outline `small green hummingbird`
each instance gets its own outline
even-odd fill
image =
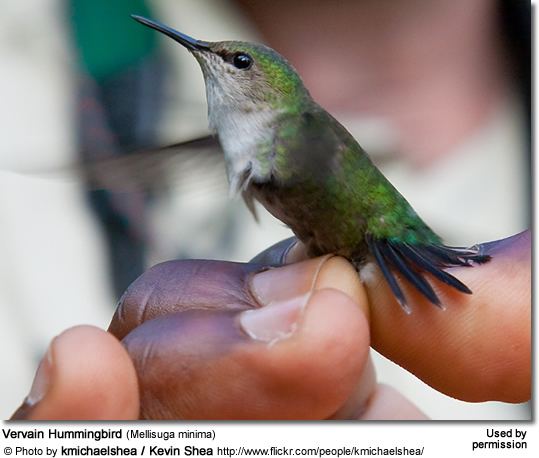
[[[470,266],[490,260],[478,247],[466,248],[445,246],[440,238],[427,226],[403,197],[373,164],[363,149],[344,127],[313,100],[296,71],[280,54],[264,45],[238,41],[209,42],[197,40],[158,22],[134,15],[135,20],[168,36],[185,47],[199,63],[205,80],[210,128],[217,134],[225,159],[230,188],[233,193],[241,193],[252,212],[254,199],[258,200],[269,212],[289,226],[306,248],[309,256],[335,253],[348,259],[360,270],[369,260],[375,260],[398,301],[406,312],[411,312],[394,272],[398,273],[418,290],[433,304],[441,306],[440,300],[423,274],[428,273],[461,292],[471,294],[471,289],[443,269],[455,266]]]

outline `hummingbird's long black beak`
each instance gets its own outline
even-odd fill
[[[189,50],[205,50],[209,49],[209,43],[203,41],[197,40],[189,36],[167,26],[156,21],[151,20],[137,15],[131,15],[131,17],[140,23],[156,30],[168,36],[177,42],[181,44]]]

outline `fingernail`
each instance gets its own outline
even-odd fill
[[[530,250],[531,243],[531,232],[527,230],[518,234],[502,239],[479,244],[477,246],[484,254],[493,256],[506,253],[510,255],[517,256],[522,253],[530,255],[531,249]]]
[[[302,310],[307,302],[310,294],[306,294],[283,301],[275,302],[268,306],[257,309],[245,311],[240,316],[240,322],[243,329],[251,338],[266,342],[272,342],[283,339],[291,335],[297,327],[297,323]]]
[[[271,342],[285,338],[291,335],[297,327],[297,323],[303,309],[309,300],[316,278],[321,267],[329,257],[324,257],[311,260],[265,271],[255,275],[250,280],[250,291],[262,307],[244,312],[240,316],[240,323],[242,328],[251,338],[267,342]]]
[[[43,399],[49,389],[51,376],[53,363],[52,352],[52,342],[49,346],[45,355],[42,359],[36,372],[32,386],[28,395],[26,398],[25,403],[30,406],[35,405]]]
[[[284,261],[289,264],[302,261],[308,259],[308,255],[306,246],[302,243],[298,241],[290,246],[284,254]]]
[[[290,299],[290,298],[303,295],[312,290],[316,277],[322,266],[329,258],[329,255],[321,258],[317,258],[277,268],[272,268],[264,271],[253,276],[250,282],[250,290],[258,302],[262,305],[269,305],[272,303]]]
[[[26,420],[30,418],[35,406],[43,399],[49,390],[52,370],[53,366],[52,341],[40,363],[37,370],[29,393],[18,408],[11,417],[10,420]]]

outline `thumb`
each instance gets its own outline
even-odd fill
[[[12,420],[129,420],[138,418],[139,405],[138,388],[135,371],[127,353],[118,340],[108,333],[93,326],[79,326],[69,329],[53,339],[38,369],[30,392],[19,409],[12,415]]]

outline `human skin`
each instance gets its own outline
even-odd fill
[[[457,293],[432,280],[446,310],[435,308],[410,288],[404,287],[414,312],[410,315],[403,313],[376,269],[361,282],[352,266],[342,258],[329,256],[303,261],[301,247],[289,240],[277,245],[247,264],[214,261],[173,261],[157,265],[135,281],[123,297],[107,333],[91,326],[72,328],[55,338],[39,369],[30,394],[13,419],[127,419],[144,418],[221,419],[425,419],[425,415],[393,388],[378,384],[368,355],[370,345],[439,391],[463,400],[521,402],[531,399],[531,238],[528,232],[484,246],[494,259],[483,266],[450,270],[475,292],[470,296]],[[264,265],[280,263],[300,260],[287,266],[268,269]]]
[[[351,0],[335,2],[317,2],[314,8],[311,0],[271,1],[235,0],[268,45],[280,52],[295,66],[315,100],[335,115],[383,119],[391,128],[395,150],[406,160],[419,167],[426,167],[458,151],[458,146],[486,122],[512,94],[511,63],[501,38],[498,3],[490,0],[450,0],[399,2],[386,3],[374,0]]]

